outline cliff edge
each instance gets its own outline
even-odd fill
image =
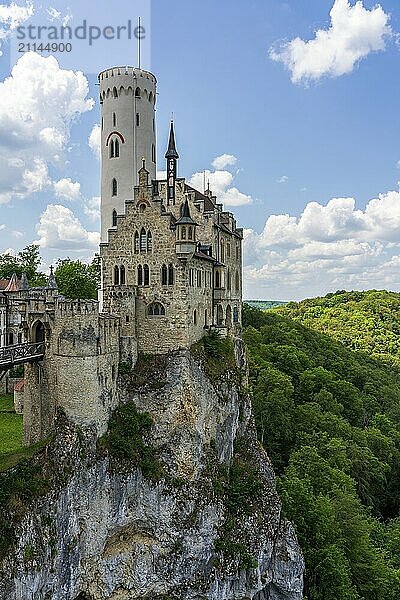
[[[121,365],[119,379],[120,405],[111,417],[107,434],[98,440],[92,427],[74,427],[61,413],[58,417],[57,435],[30,461],[0,475],[0,497],[3,507],[3,523],[0,527],[0,597],[5,600],[122,600],[141,599],[164,600],[301,600],[304,562],[293,528],[281,515],[281,505],[276,492],[273,469],[265,452],[257,442],[248,393],[244,347],[240,340],[223,342],[221,347],[207,347],[204,340],[191,349],[163,355],[140,357],[134,369]]]

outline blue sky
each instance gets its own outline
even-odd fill
[[[15,5],[0,6],[0,37],[7,38],[10,26],[3,9],[13,10],[23,25],[53,16],[53,24],[67,17],[73,24],[84,18],[92,23],[115,24],[117,11],[120,24],[140,13],[146,26],[146,40],[142,43],[143,65],[158,77],[157,125],[158,133],[158,170],[163,170],[169,119],[173,111],[180,156],[180,174],[199,184],[201,171],[210,169],[210,182],[245,229],[245,295],[252,298],[297,299],[340,289],[388,288],[400,291],[400,224],[399,113],[400,6],[393,0],[382,0],[380,7],[368,0],[320,0],[180,1],[169,3],[159,0],[148,2],[100,2],[95,15],[84,13],[78,2],[61,3],[46,1],[37,6],[18,2],[28,14],[16,13]],[[0,85],[0,157],[2,161],[0,184],[0,252],[39,240],[46,266],[60,256],[89,258],[97,246],[99,178],[95,133],[88,139],[99,118],[95,70],[112,66],[109,61],[136,64],[136,44],[132,41],[99,42],[92,51],[83,45],[66,57],[58,53],[59,69],[49,69],[40,56],[15,55],[15,40],[4,39],[0,61],[0,80],[9,79],[12,66],[20,59],[11,80]],[[50,102],[47,82],[52,81],[55,103]],[[28,98],[20,99],[28,85]],[[229,155],[214,164],[214,158]]]

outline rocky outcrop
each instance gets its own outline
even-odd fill
[[[124,375],[120,380],[121,402],[134,403],[140,412],[150,413],[153,423],[146,442],[153,446],[164,471],[157,481],[146,479],[139,468],[132,468],[109,453],[99,454],[93,429],[83,431],[64,423],[55,441],[47,448],[47,456],[65,476],[64,480],[33,502],[17,525],[15,541],[3,558],[0,569],[0,597],[5,600],[107,600],[149,599],[216,600],[302,600],[303,559],[293,528],[282,516],[270,461],[257,442],[253,425],[243,369],[222,369],[214,378],[199,354],[195,359],[188,350],[158,358],[158,365],[138,364],[133,374]],[[237,342],[236,357],[239,363],[244,361],[242,344]]]

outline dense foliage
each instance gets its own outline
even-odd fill
[[[60,293],[69,299],[97,299],[97,292],[100,282],[100,260],[97,254],[89,265],[78,260],[73,261],[69,258],[58,260],[55,276]],[[10,279],[14,272],[20,279],[24,272],[27,276],[30,287],[41,287],[46,285],[47,276],[39,270],[42,262],[40,254],[39,246],[32,244],[21,251],[15,256],[8,254],[4,254],[0,255],[0,278]]]
[[[114,459],[113,466],[124,462],[131,467],[140,467],[144,476],[150,479],[157,480],[162,477],[162,466],[158,460],[155,450],[149,443],[145,442],[144,438],[149,431],[153,422],[151,416],[147,413],[142,413],[138,412],[135,403],[132,401],[117,407],[111,417],[109,424],[108,432],[99,440],[98,445],[100,453],[106,451]]]
[[[68,258],[67,259],[59,260],[55,272],[55,277],[60,291],[67,299],[97,299],[97,293],[100,283],[100,263],[97,255],[90,264],[85,264],[78,260],[74,261]]]
[[[19,278],[20,278],[24,272],[27,276],[29,282],[32,287],[45,285],[46,279],[43,273],[40,272],[39,269],[41,262],[39,246],[33,244],[26,247],[15,256],[8,254],[0,254],[0,278],[10,279],[14,272]]]
[[[354,291],[350,292],[340,291],[323,297],[308,299],[298,303],[291,302],[279,310],[280,314],[288,316],[311,328],[325,333],[343,343],[346,347],[356,350],[365,350],[370,355],[381,358],[390,364],[396,364],[400,366],[400,293],[372,290],[364,292]]]
[[[248,349],[253,402],[259,438],[269,453],[278,476],[278,485],[285,512],[295,525],[306,560],[305,593],[308,600],[394,600],[400,593],[400,368],[388,366],[364,353],[352,351],[326,335],[313,331],[274,311],[263,312],[250,307],[244,307],[245,340]]]

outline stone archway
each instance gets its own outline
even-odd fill
[[[32,334],[31,338],[33,343],[40,343],[45,341],[45,328],[43,322],[39,320],[37,320],[33,325],[31,330]]]

